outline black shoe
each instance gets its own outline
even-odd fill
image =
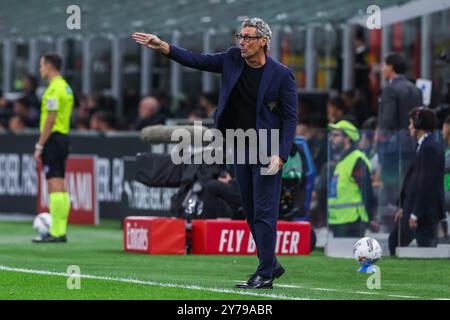
[[[285,272],[285,270],[283,266],[279,263],[277,263],[277,264],[274,268],[272,274],[272,280],[274,280],[281,277]]]
[[[66,235],[65,235],[58,237],[51,236],[50,234],[45,234],[33,239],[32,240],[33,243],[62,243],[67,242],[67,238]]]
[[[272,278],[266,278],[262,277],[259,275],[253,275],[247,282],[238,284],[235,285],[235,288],[244,289],[271,289],[273,288],[272,283]]]

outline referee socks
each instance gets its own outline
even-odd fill
[[[70,210],[70,198],[68,192],[55,192],[50,194],[49,198],[50,206],[50,213],[52,217],[52,221],[50,230],[50,234],[55,237],[59,237],[65,235],[67,231],[67,223]]]

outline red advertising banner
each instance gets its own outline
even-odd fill
[[[125,219],[123,227],[124,231],[124,250],[128,252],[137,252],[151,254],[180,254],[182,255],[186,253],[186,225],[184,220],[173,218],[145,217],[138,216],[136,217],[130,216]]]
[[[247,224],[246,221],[234,220],[192,220],[192,254],[224,254],[247,255],[256,254],[256,246]],[[277,224],[277,232],[276,255],[309,255],[310,251],[310,243],[311,231],[309,222],[293,222],[279,221]]]
[[[99,223],[99,217],[98,202],[96,186],[96,156],[86,156],[70,155],[66,164],[66,174],[65,179],[66,185],[71,201],[71,208],[69,216],[69,224],[96,225]],[[38,165],[38,195],[37,212],[49,212],[49,204],[47,186],[45,176],[42,165]]]

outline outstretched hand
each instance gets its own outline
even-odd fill
[[[160,49],[162,42],[156,35],[144,33],[137,32],[132,35],[133,40],[137,41],[136,42],[149,48],[156,49]]]

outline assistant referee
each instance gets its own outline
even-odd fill
[[[33,239],[34,243],[56,243],[67,242],[67,224],[70,208],[70,199],[65,186],[65,170],[66,162],[69,152],[69,139],[67,135],[70,128],[70,119],[72,110],[74,103],[74,96],[71,88],[61,75],[62,59],[59,55],[53,53],[49,53],[42,56],[40,60],[40,74],[43,79],[49,82],[49,86],[44,93],[41,106],[40,131],[39,139],[35,146],[34,157],[38,163],[42,163],[46,178],[49,197],[49,208],[52,219],[51,227],[49,234]]]

